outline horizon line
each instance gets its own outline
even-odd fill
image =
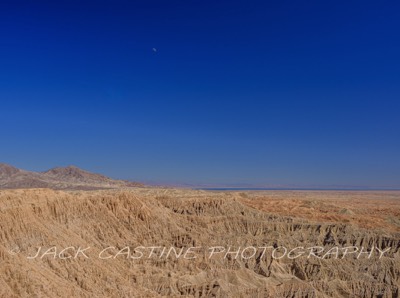
[[[265,191],[271,190],[282,191],[400,191],[400,188],[311,188],[303,187],[305,188],[297,187],[292,188],[278,187],[222,187],[196,187],[195,190],[204,190],[227,191]]]

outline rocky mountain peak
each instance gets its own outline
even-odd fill
[[[112,179],[103,175],[89,172],[72,165],[65,167],[56,167],[44,172],[32,172],[21,170],[6,164],[0,164],[0,188],[37,188],[70,189],[98,189],[142,186],[142,184],[135,182]]]
[[[0,178],[8,177],[12,177],[10,176],[17,174],[20,170],[14,167],[4,163],[0,163]]]

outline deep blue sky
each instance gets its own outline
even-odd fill
[[[0,100],[1,106],[0,129],[0,161],[31,170],[44,170],[54,166],[75,165],[114,177],[166,183],[250,184],[256,186],[333,186],[400,187],[400,3],[395,1],[145,1],[9,1],[0,3]]]

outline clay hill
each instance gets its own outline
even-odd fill
[[[115,180],[105,176],[86,171],[74,166],[62,167],[57,167],[44,172],[35,172],[19,169],[6,164],[0,164],[0,189],[40,188],[63,189],[81,189],[81,190],[114,188],[144,186],[140,183],[122,180]]]
[[[0,190],[0,297],[262,297],[292,297],[296,298],[327,297],[400,297],[400,192],[319,192],[305,191],[247,192],[217,192],[194,190],[151,188],[131,188],[118,190],[70,191],[42,189]],[[37,177],[49,175],[74,181],[74,174],[67,174],[69,170],[52,170]],[[198,248],[189,258],[179,257],[181,251],[191,247]],[[2,170],[3,176],[18,175],[18,170],[7,168]],[[218,251],[226,250],[210,258],[210,247],[220,247]],[[350,248],[350,254],[343,257],[343,248]],[[291,258],[284,250],[296,249]],[[173,247],[176,251],[169,254],[163,250]],[[360,256],[355,249],[364,247]],[[84,254],[78,253],[79,249],[87,249]],[[318,257],[310,255],[311,248]],[[38,248],[41,254],[35,257]],[[382,256],[378,251],[387,251]],[[262,247],[270,247],[265,252]]]

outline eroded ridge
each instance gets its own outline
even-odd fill
[[[141,189],[89,191],[55,191],[47,189],[0,191],[0,297],[160,297],[164,296],[215,297],[398,297],[400,282],[400,263],[399,259],[400,237],[398,231],[399,194],[394,192],[365,193],[287,192],[213,192],[189,190],[145,188]],[[361,215],[373,222],[365,226]],[[343,250],[347,246],[348,254],[343,257]],[[184,255],[192,247],[192,253]]]

